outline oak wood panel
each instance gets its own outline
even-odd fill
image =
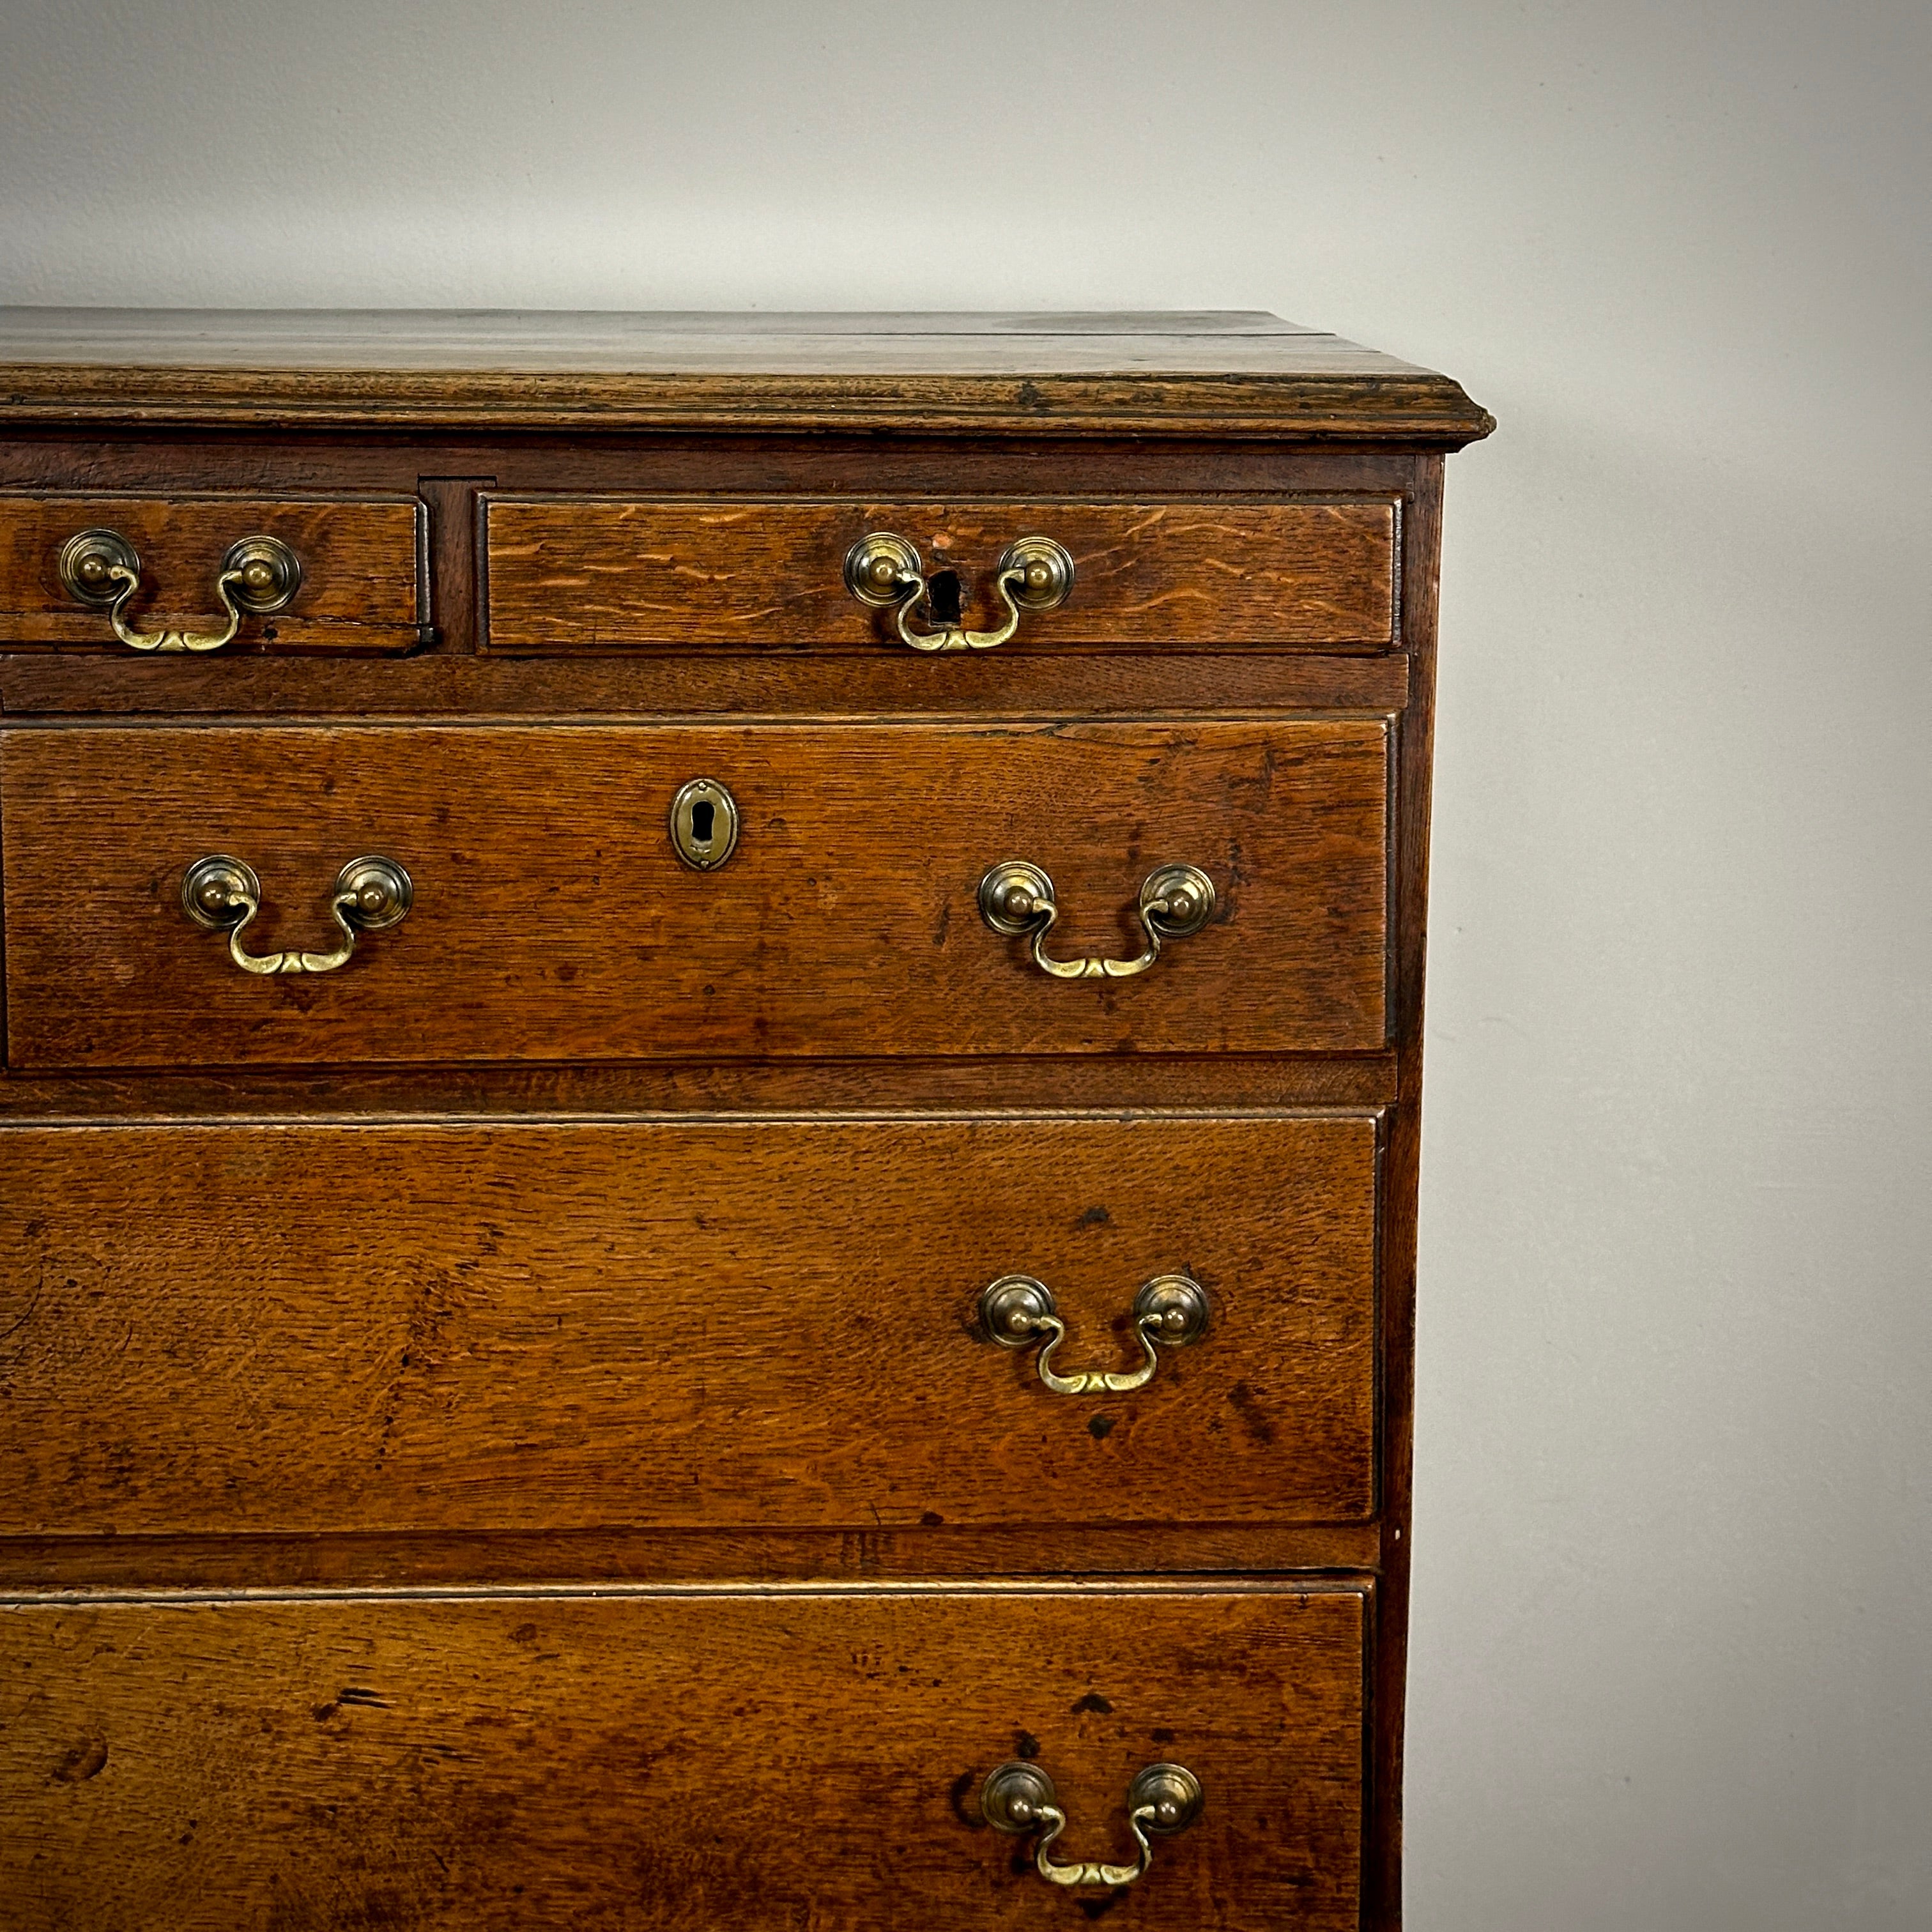
[[[263,617],[247,617],[227,656],[254,650],[397,652],[416,647],[429,615],[422,506],[414,499],[259,497],[242,494],[58,494],[0,493],[0,649],[52,645],[125,654],[102,610],[76,604],[59,584],[56,561],[66,538],[86,528],[112,528],[132,542],[141,560],[141,586],[126,616],[134,628],[146,633],[168,620],[218,629],[226,620],[214,587],[223,556],[236,540],[261,533],[279,538],[294,550],[302,566],[302,584],[287,610]]]
[[[433,588],[436,623],[429,636],[434,650],[468,657],[475,652],[480,621],[477,551],[473,535],[477,493],[495,482],[490,474],[462,476],[433,472],[424,466],[413,481],[423,502],[428,526],[424,550]]]
[[[508,659],[440,655],[380,664],[270,658],[71,660],[54,656],[0,658],[0,712],[12,716],[269,716],[741,717],[979,716],[1061,719],[1139,713],[1241,716],[1316,710],[1395,712],[1407,701],[1407,657],[1400,654],[1351,656],[1309,654],[995,653],[932,660],[900,649],[861,656],[827,653],[756,656],[727,652]]]
[[[1430,453],[1401,445],[1060,434],[1046,425],[1032,434],[979,437],[917,433],[748,430],[728,436],[693,430],[601,429],[596,434],[512,428],[436,434],[314,426],[276,432],[262,429],[10,426],[0,440],[0,482],[8,487],[75,494],[108,489],[170,495],[188,490],[403,493],[454,478],[506,494],[553,492],[629,496],[726,492],[741,495],[868,496],[898,501],[930,498],[940,478],[949,496],[1136,500],[1145,493],[1181,496],[1403,494],[1421,487]]]
[[[1381,1640],[1375,1650],[1372,1814],[1377,1822],[1366,1886],[1372,1922],[1393,1923],[1400,1918],[1404,1738],[1410,1574],[1418,1234],[1430,813],[1438,586],[1435,562],[1440,550],[1443,460],[1428,457],[1406,523],[1406,577],[1414,589],[1402,617],[1415,674],[1416,704],[1396,724],[1397,827],[1394,840],[1396,1019],[1402,1100],[1389,1114],[1386,1150],[1387,1218],[1381,1260],[1384,1427],[1379,1447],[1382,1490],[1387,1517]]]
[[[710,646],[770,650],[815,645],[903,651],[890,612],[862,605],[845,589],[842,567],[849,547],[869,531],[891,531],[914,542],[928,570],[956,568],[968,586],[968,622],[986,627],[999,621],[993,573],[1006,544],[1024,534],[1045,534],[1065,545],[1076,566],[1072,595],[1059,610],[1024,616],[1009,652],[1082,645],[1388,646],[1394,635],[1396,508],[1392,500],[1282,502],[899,502],[523,498],[485,494],[480,506],[488,584],[485,649],[505,652]]]
[[[1378,1520],[1349,1524],[1082,1524],[1073,1546],[1064,1526],[921,1524],[853,1530],[600,1528],[477,1532],[404,1531],[376,1533],[0,1536],[0,1591],[99,1594],[161,1588],[704,1582],[756,1585],[834,1580],[1090,1579],[1376,1572],[1384,1559],[1383,1526]]]
[[[631,1526],[889,1528],[913,1525],[1362,1520],[1373,1508],[1376,1124],[1372,1117],[1246,1120],[802,1121],[563,1125],[8,1129],[0,1148],[0,1534],[525,1529]],[[978,1329],[979,1290],[1013,1271],[1046,1282],[1069,1328],[1061,1365],[1132,1367],[1141,1360],[1128,1311],[1142,1282],[1189,1271],[1210,1298],[1211,1330],[1130,1396],[1058,1396],[1039,1383],[1035,1352],[1003,1350]]]
[[[1492,427],[1455,384],[1261,316],[935,318],[905,319],[670,318],[144,315],[0,314],[0,485],[40,494],[422,494],[431,507],[441,653],[474,648],[476,495],[688,496],[1108,503],[1307,495],[1400,497],[1400,648],[1377,652],[1007,649],[978,662],[932,663],[894,648],[512,658],[281,657],[248,644],[206,662],[42,650],[0,656],[0,710],[52,717],[522,717],[560,734],[585,717],[785,718],[1181,719],[1330,708],[1387,716],[1392,774],[1385,1050],[1078,1052],[747,1056],[705,1043],[663,1059],[365,1061],[352,1026],[304,1064],[16,1072],[0,1076],[0,1113],[38,1120],[325,1120],[729,1110],[1384,1106],[1377,1516],[1356,1524],[924,1525],[837,1530],[645,1528],[0,1538],[0,1583],[29,1588],[545,1580],[784,1580],[1378,1568],[1376,1639],[1370,1652],[1362,1924],[1398,1927],[1422,964],[1442,452]],[[268,1924],[382,1922],[390,1899],[358,1893],[336,1916],[334,1871],[280,1898]],[[116,1776],[70,1744],[54,1761],[70,1801]],[[320,909],[292,874],[268,880],[291,937]],[[636,880],[603,895],[611,944],[628,936]],[[172,1926],[202,1901],[191,1877],[150,1916]],[[580,1915],[577,1901],[532,1918],[627,1923],[626,1906]],[[1117,894],[1072,887],[1066,866],[1042,854],[1071,907]],[[1131,1894],[1088,1908],[1165,1922]],[[267,796],[284,777],[266,758],[242,776]],[[210,615],[197,580],[167,616]],[[297,788],[310,814],[328,808],[314,772]],[[1080,1901],[1049,1894],[1032,1907],[1078,1917]],[[328,875],[344,854],[319,836],[313,856]],[[88,1903],[48,1912],[92,1928]],[[1192,1900],[1185,1923],[1220,1922]],[[342,1848],[352,1886],[362,1844]],[[378,969],[380,941],[352,970]],[[146,1846],[124,1876],[138,1890]]]
[[[923,318],[775,317],[751,327],[741,317],[470,312],[102,310],[0,309],[0,421],[230,424],[521,424],[608,430],[632,426],[965,430],[992,435],[1063,430],[1396,438],[1456,446],[1490,432],[1494,421],[1449,379],[1330,335],[1293,330],[1270,316],[1235,326],[1197,314],[1094,318],[1101,326],[1067,328],[1066,317],[1009,318],[1003,327],[927,326]]]
[[[37,1605],[0,1609],[0,1676],[16,1687],[18,1714],[0,1732],[0,1887],[19,1932],[272,1932],[371,1927],[746,1928],[1028,1928],[1096,1913],[1123,1926],[1340,1932],[1358,1924],[1366,1592],[1334,1586],[1298,1591],[1070,1592],[328,1598]],[[1013,1756],[1034,1756],[1054,1778],[1068,1818],[1060,1856],[1125,1858],[1124,1791],[1136,1770],[1163,1760],[1188,1764],[1207,1794],[1198,1821],[1156,1849],[1151,1870],[1129,1891],[1062,1895],[1030,1869],[1026,1844],[986,1826],[977,1799],[986,1772]]]
[[[581,1066],[342,1066],[44,1074],[0,1072],[0,1118],[172,1120],[223,1117],[352,1118],[404,1115],[476,1118],[749,1111],[980,1109],[1372,1108],[1397,1099],[1396,1056],[1393,1052],[1352,1054],[1095,1056],[633,1063]]]
[[[9,1064],[22,1067],[1012,1052],[1362,1051],[1384,1045],[1388,723],[1368,719],[1012,725],[11,730],[0,738],[4,824]],[[220,938],[190,926],[178,904],[183,869],[202,854],[229,851],[255,866],[268,900],[253,946],[315,946],[328,936],[323,899],[341,863],[362,851],[386,852],[410,869],[417,901],[405,924],[365,940],[346,969],[322,976],[260,978],[236,970]],[[975,896],[984,869],[1010,856],[1031,856],[1052,874],[1065,911],[1054,936],[1061,956],[1138,950],[1130,911],[1147,872],[1182,856],[1206,869],[1222,893],[1215,920],[1130,981],[1056,981],[982,925]],[[670,850],[665,813],[679,785],[705,774],[730,786],[744,818],[737,855],[714,874],[688,872]]]

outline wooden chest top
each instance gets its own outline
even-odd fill
[[[518,424],[526,427],[952,429],[1014,434],[1066,431],[1400,440],[1455,448],[1488,433],[1494,422],[1451,379],[1262,311],[1050,314],[118,310],[0,309],[0,422],[242,424]]]

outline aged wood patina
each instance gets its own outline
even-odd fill
[[[0,1190],[0,1922],[24,1928],[938,1928],[1115,1923],[1152,1932],[1398,1927],[1421,1000],[1437,566],[1444,458],[1492,425],[1451,380],[1264,314],[757,316],[0,311],[0,812],[6,998]]]

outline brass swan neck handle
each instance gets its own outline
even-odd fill
[[[1199,932],[1214,916],[1217,898],[1212,880],[1199,868],[1186,863],[1160,866],[1147,876],[1139,892],[1136,910],[1146,940],[1140,955],[1127,960],[1090,957],[1069,960],[1052,958],[1044,951],[1045,940],[1059,915],[1053,883],[1042,868],[1028,861],[1012,860],[993,866],[982,878],[977,895],[984,922],[1001,936],[1028,938],[1034,963],[1043,972],[1060,979],[1121,979],[1144,973],[1156,962],[1164,941],[1185,938]]]
[[[126,608],[140,587],[141,562],[131,542],[113,530],[97,529],[80,531],[64,542],[56,565],[62,585],[76,602],[105,610],[114,636],[133,650],[154,653],[205,653],[220,650],[235,640],[244,616],[270,615],[286,608],[301,587],[302,566],[294,552],[276,538],[261,535],[244,538],[230,546],[215,578],[214,590],[228,620],[219,631],[197,632],[177,627],[144,634],[127,622]]]
[[[1121,1887],[1135,1883],[1147,1874],[1153,1859],[1150,1834],[1165,1837],[1184,1830],[1198,1818],[1205,1799],[1201,1782],[1189,1768],[1175,1763],[1146,1766],[1132,1780],[1126,1797],[1128,1824],[1138,1847],[1138,1856],[1131,1865],[1097,1862],[1063,1863],[1052,1860],[1048,1853],[1068,1822],[1051,1777],[1036,1762],[1016,1760],[997,1767],[986,1779],[980,1793],[981,1815],[995,1830],[1010,1834],[1040,1834],[1034,1852],[1034,1867],[1042,1877],[1057,1886]]]
[[[927,654],[992,650],[1016,636],[1024,614],[1048,611],[1064,603],[1072,593],[1076,568],[1070,554],[1052,538],[1039,536],[1022,536],[1006,546],[996,566],[993,584],[1006,611],[1004,622],[992,631],[973,631],[933,611],[933,580],[925,574],[916,547],[891,532],[874,532],[860,539],[848,553],[843,572],[848,590],[860,602],[880,608],[895,608],[896,626],[902,641],[916,651]],[[933,631],[914,628],[913,614],[922,603],[940,626]]]
[[[290,950],[258,955],[244,950],[241,936],[261,910],[262,892],[258,877],[248,864],[224,854],[200,858],[187,869],[180,898],[184,914],[198,926],[227,933],[229,955],[236,966],[251,974],[318,974],[338,970],[352,958],[359,934],[387,929],[402,922],[412,905],[412,884],[404,868],[394,860],[374,854],[352,860],[340,869],[331,894],[330,910],[340,936],[338,944],[327,952]]]
[[[1059,1373],[1052,1366],[1054,1355],[1066,1334],[1051,1291],[1036,1278],[1022,1274],[1007,1274],[988,1284],[980,1297],[979,1311],[982,1330],[996,1342],[1006,1348],[1022,1348],[1043,1340],[1036,1364],[1041,1383],[1056,1394],[1078,1396],[1131,1392],[1151,1382],[1159,1365],[1159,1348],[1190,1346],[1206,1334],[1210,1318],[1208,1297],[1198,1282],[1185,1274],[1160,1275],[1146,1282],[1137,1293],[1132,1310],[1132,1326],[1143,1350],[1144,1362],[1133,1370]]]

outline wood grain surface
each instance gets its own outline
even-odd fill
[[[0,434],[0,486],[58,494],[113,490],[166,496],[189,490],[418,494],[432,504],[446,492],[648,497],[722,494],[756,498],[859,496],[884,501],[1054,498],[1093,502],[1322,495],[1413,496],[1431,487],[1434,452],[1400,443],[1064,434],[1049,422],[1028,434],[970,435],[916,430],[886,436],[858,430],[735,435],[604,426],[596,434],[530,435],[512,428],[394,434],[347,425],[290,435],[267,427],[209,431],[154,425],[130,435],[109,424],[79,424]],[[473,555],[473,518],[459,518],[464,555]]]
[[[118,1118],[145,1124],[224,1118],[328,1120],[418,1115],[513,1118],[535,1114],[947,1110],[1379,1108],[1400,1100],[1394,1052],[1358,1054],[1006,1056],[700,1061],[649,1060],[575,1065],[391,1065],[0,1074],[0,1118],[64,1122]]]
[[[928,572],[951,568],[965,581],[967,622],[985,629],[1000,622],[994,572],[1006,544],[1023,535],[1045,535],[1063,544],[1076,561],[1072,595],[1058,610],[1024,616],[1007,652],[1087,645],[1388,646],[1394,638],[1396,508],[1391,500],[1286,502],[896,502],[484,497],[481,506],[488,602],[484,648],[500,652],[719,646],[770,650],[810,646],[904,651],[890,613],[862,604],[846,590],[842,571],[848,548],[869,532],[891,531],[915,544]]]
[[[1359,1922],[1366,1592],[1333,1585],[1286,1589],[546,1595],[26,1604],[0,1609],[0,1678],[14,1688],[0,1742],[0,1893],[17,1932],[364,1932],[370,1927],[847,1932],[1082,1924],[1256,1932],[1353,1932]],[[1031,1870],[1030,1842],[989,1828],[978,1800],[987,1773],[1016,1756],[1047,1770],[1068,1819],[1059,1857],[1126,1859],[1126,1788],[1144,1766],[1178,1761],[1201,1779],[1206,1803],[1190,1829],[1157,1843],[1148,1874],[1125,1891],[1060,1892]]]
[[[0,657],[0,713],[12,716],[423,716],[683,718],[993,717],[1054,722],[1121,715],[1258,716],[1279,711],[1399,711],[1406,702],[1408,664],[1406,654],[998,652],[932,658],[899,648],[856,654],[825,651],[758,654],[725,652],[511,658],[431,654],[376,663],[339,658],[83,658],[48,653]]]
[[[1453,380],[1257,313],[806,317],[0,310],[0,772],[9,1058],[0,1089],[0,1925],[52,1928],[787,1927],[1084,1924],[1398,1931],[1429,781],[1444,454],[1494,427]],[[843,548],[876,520],[968,579],[968,622],[992,617],[988,573],[1019,513],[1079,553],[1076,599],[982,658],[915,658],[842,592]],[[1035,1746],[1061,1781],[1072,1856],[1124,1854],[1119,1792],[1149,1756],[1195,1761],[1210,1808],[1139,1888],[1072,1898],[1047,1888],[976,1818],[977,1777]],[[1132,1289],[1177,1254],[1209,1281],[1216,1326],[1134,1396],[1068,1402],[971,1330],[977,1286],[1010,1265],[1048,1279],[1070,1318],[1069,1364],[1125,1364]],[[52,581],[58,542],[87,524],[122,529],[146,563],[137,622],[206,622],[220,551],[266,527],[308,566],[302,599],[209,659],[138,658]],[[352,853],[389,850],[416,875],[416,910],[331,976],[250,980],[177,909],[185,863],[226,848],[263,875],[262,947],[326,940],[326,887]],[[1154,863],[1191,858],[1222,887],[1222,920],[1130,982],[1050,982],[977,919],[978,876],[1010,855],[1043,864],[1060,886],[1062,953],[1133,950],[1132,895]],[[669,796],[700,773],[728,782],[747,810],[739,856],[709,878],[670,859]]]
[[[466,424],[580,428],[855,428],[1029,435],[1040,430],[1400,439],[1454,447],[1489,433],[1494,422],[1453,380],[1350,342],[1255,314],[962,316],[310,310],[272,312],[0,309],[0,421],[140,424]]]
[[[105,611],[76,604],[60,584],[56,561],[66,538],[87,528],[110,528],[131,542],[141,560],[141,586],[125,614],[130,626],[143,634],[171,622],[218,630],[226,621],[214,586],[224,554],[237,540],[259,534],[278,537],[293,550],[303,567],[302,586],[285,611],[244,620],[240,634],[224,655],[310,651],[398,652],[416,647],[429,616],[428,586],[421,568],[423,508],[415,499],[257,497],[240,494],[74,495],[0,493],[0,650],[28,646],[94,647],[118,656],[132,655],[113,635]]]
[[[1376,1572],[1390,1538],[1380,1519],[1357,1523],[1088,1524],[1079,1526],[1078,1548],[1070,1552],[1066,1526],[930,1524],[856,1530],[604,1528],[591,1530],[256,1534],[0,1536],[0,1593],[119,1594],[178,1588],[342,1588],[706,1582],[757,1586],[800,1583],[1132,1579]]]
[[[26,1067],[1011,1052],[1364,1051],[1384,1045],[1388,722],[1371,718],[1069,725],[934,725],[16,729],[0,736],[0,797],[4,797],[9,1064]],[[259,978],[236,968],[222,937],[191,926],[178,902],[184,868],[204,854],[232,853],[262,877],[266,910],[248,938],[256,951],[327,940],[326,896],[342,863],[362,852],[388,854],[412,873],[416,904],[404,925],[365,939],[347,968],[328,975]],[[1154,866],[1184,860],[1205,868],[1221,894],[1215,921],[1128,981],[1058,981],[981,922],[976,892],[988,866],[1019,856],[1047,868],[1063,905],[1058,953],[1133,957],[1142,942],[1131,908]],[[730,787],[744,819],[736,856],[713,874],[687,871],[669,844],[666,813],[680,785],[702,775]]]
[[[927,1525],[1361,1520],[1373,1507],[1376,1123],[1372,1116],[1255,1119],[808,1120],[454,1126],[5,1129],[0,1147],[0,1534],[566,1529],[610,1526],[882,1528]],[[1036,1352],[1002,1349],[979,1330],[980,1289],[1015,1271],[1045,1281],[1069,1327],[1060,1370],[1139,1365],[1129,1310],[1143,1281],[1190,1272],[1210,1297],[1211,1329],[1132,1395],[1070,1398],[1040,1384]]]

